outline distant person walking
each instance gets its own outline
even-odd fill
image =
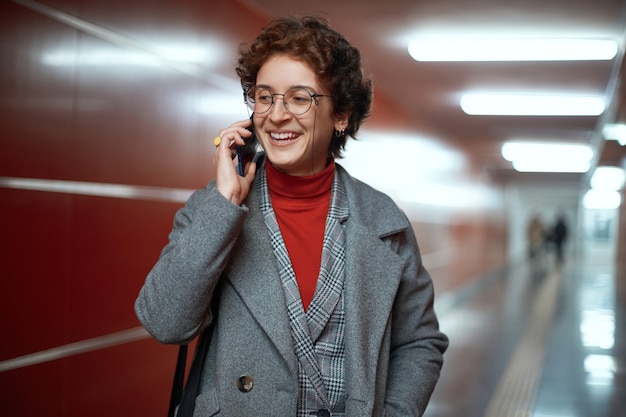
[[[536,259],[542,252],[544,246],[545,238],[545,229],[542,221],[539,215],[534,215],[531,219],[528,225],[527,232],[528,254],[530,260],[532,261]]]
[[[558,263],[563,263],[563,247],[565,242],[567,238],[567,225],[565,221],[565,216],[561,213],[557,218],[556,222],[552,230],[551,237],[555,247],[556,259]]]

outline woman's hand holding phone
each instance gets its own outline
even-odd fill
[[[256,164],[249,155],[249,150],[254,142],[252,149],[256,148],[253,131],[249,130],[252,128],[252,119],[237,122],[225,129],[219,132],[219,143],[216,148],[215,158],[216,174],[216,187],[222,195],[234,204],[240,205],[247,196],[253,181],[256,170]],[[251,146],[245,146],[250,142]],[[238,172],[241,168],[241,174]]]

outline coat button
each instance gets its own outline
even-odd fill
[[[319,417],[331,417],[331,415],[329,411],[325,409],[321,409],[317,411],[316,416]]]
[[[241,392],[246,393],[251,391],[253,387],[254,383],[253,379],[251,376],[247,375],[241,375],[237,380],[237,384],[236,382],[237,387]]]

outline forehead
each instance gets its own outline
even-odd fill
[[[288,55],[273,55],[265,61],[258,71],[256,84],[261,85],[265,85],[277,90],[285,90],[295,86],[307,86],[317,90],[321,86],[321,82],[312,68],[304,61]]]

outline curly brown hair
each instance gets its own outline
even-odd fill
[[[373,96],[372,82],[364,76],[359,50],[351,45],[343,36],[331,28],[327,20],[317,17],[307,16],[300,18],[278,18],[268,23],[251,45],[242,44],[239,49],[239,57],[236,69],[245,93],[255,85],[259,68],[272,56],[278,54],[286,54],[305,61],[318,75],[333,97],[335,113],[349,115],[348,125],[343,136],[334,136],[329,148],[329,153],[339,158],[349,136],[356,139],[356,134],[362,122],[370,115]]]

